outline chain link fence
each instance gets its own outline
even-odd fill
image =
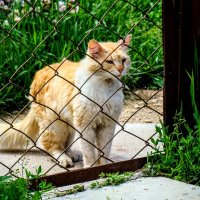
[[[0,169],[1,175],[11,174],[15,176],[23,176],[26,170],[33,172],[41,165],[44,175],[54,174],[80,168],[87,167],[133,159],[146,156],[148,152],[152,150],[151,138],[156,137],[154,127],[162,118],[162,81],[163,77],[161,11],[161,1],[127,1],[123,0],[94,2],[76,1],[27,1],[5,1],[0,0],[0,23],[0,54],[1,58],[0,65],[0,109],[1,113],[0,120]],[[109,95],[104,94],[104,86],[100,84],[102,80],[98,78],[100,72],[104,74],[104,81],[110,89]],[[122,72],[130,64],[130,70],[120,79],[111,69],[114,65],[117,69],[117,73]],[[80,63],[85,66],[76,80],[76,71]],[[119,103],[114,100],[122,101],[122,89],[125,96],[124,103],[121,112]],[[89,75],[85,76],[88,64],[94,71]],[[102,48],[107,52],[103,59],[99,59]],[[94,84],[96,86],[94,93],[98,97],[93,97],[90,93]],[[82,57],[88,58],[85,65],[84,60],[77,64]],[[118,55],[120,62],[116,64],[115,55]],[[36,72],[37,73],[32,84],[31,83]],[[101,100],[102,95],[107,98]],[[103,42],[113,41],[108,44]],[[80,126],[81,122],[85,126]],[[75,155],[71,150],[75,150]]]

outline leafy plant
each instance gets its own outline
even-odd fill
[[[26,170],[26,173],[27,177],[25,178],[19,178],[15,179],[10,176],[1,176],[0,179],[0,199],[3,200],[40,200],[42,196],[43,193],[52,189],[53,188],[52,185],[43,181],[38,185],[38,190],[36,191],[31,191],[29,187],[30,183],[30,180],[33,178],[37,178],[41,175],[42,171],[40,166],[36,171],[38,173],[34,175],[30,172]]]

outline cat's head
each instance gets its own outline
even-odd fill
[[[124,40],[120,40],[117,42],[99,42],[95,40],[94,39],[89,41],[87,54],[90,55],[86,58],[89,60],[90,64],[90,71],[93,72],[98,75],[101,75],[106,76],[104,75],[110,76],[109,73],[111,73],[115,76],[119,78],[124,75],[125,75],[127,71],[130,66],[131,62],[130,58],[128,54],[128,45],[130,45],[131,39],[131,35],[128,35]]]

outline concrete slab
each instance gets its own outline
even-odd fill
[[[134,157],[137,158],[146,156],[148,151],[149,152],[153,150],[150,147],[146,146],[145,140],[148,140],[151,136],[155,134],[155,124],[135,124],[127,123],[124,127],[124,131],[118,126],[116,127],[115,136],[113,140],[113,144],[111,153],[109,158],[115,162],[119,161],[128,160]],[[42,165],[43,173],[48,175],[67,171],[65,169],[61,168],[55,164],[49,156],[43,152],[42,152],[37,149],[32,149],[28,152],[24,151],[0,151],[0,176],[9,173],[9,168],[11,168],[14,173],[20,175],[24,175],[24,168],[25,168],[34,173],[36,168]],[[77,162],[73,168],[68,168],[67,170],[71,170],[84,167],[82,161]],[[74,143],[73,149],[78,150],[80,149],[80,140]]]
[[[43,199],[64,200],[68,199],[73,200],[200,200],[200,187],[173,180],[167,178],[161,177],[151,178],[153,177],[145,177],[147,178],[142,177],[135,180],[129,181],[118,186],[107,186],[102,188],[94,189],[88,189],[82,192],[61,197],[54,197],[49,194],[49,196],[43,197]],[[56,189],[61,191],[66,190],[70,186]]]

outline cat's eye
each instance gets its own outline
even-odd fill
[[[109,64],[113,64],[115,63],[111,60],[107,60],[105,61]]]
[[[123,65],[126,61],[125,57],[123,60],[122,58],[122,60]]]

